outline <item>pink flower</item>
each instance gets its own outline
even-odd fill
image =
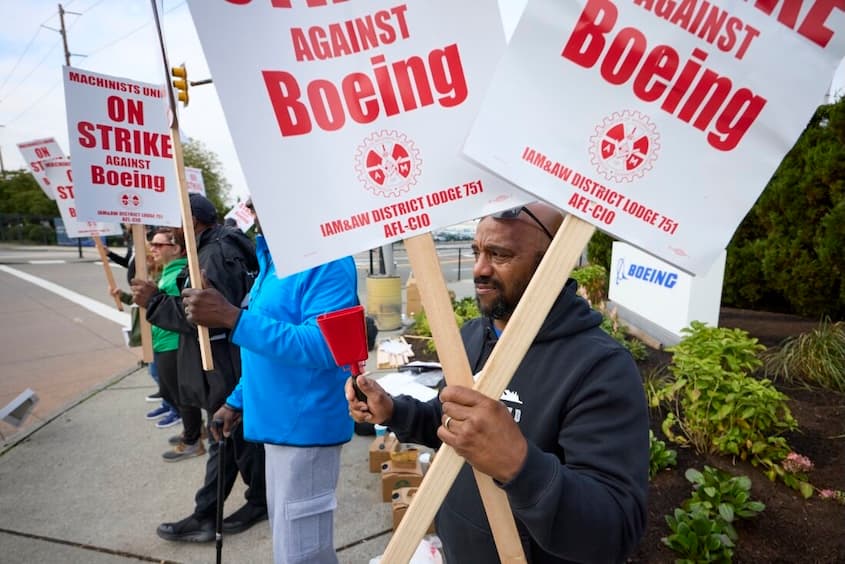
[[[783,467],[787,472],[794,473],[805,473],[811,471],[814,466],[810,459],[795,452],[790,452],[783,461]]]
[[[819,496],[823,499],[832,499],[836,498],[836,492],[833,490],[828,489],[824,489],[819,491]]]

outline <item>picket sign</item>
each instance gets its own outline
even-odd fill
[[[135,264],[135,278],[143,280],[148,280],[149,274],[147,270],[146,251],[146,236],[143,224],[131,224],[132,239],[134,244]],[[142,346],[142,357],[144,362],[149,363],[153,361],[153,356],[151,326],[146,317],[146,307],[139,307],[138,313],[139,317],[141,338]]]
[[[492,352],[480,376],[473,388],[494,400],[500,398],[526,353],[596,228],[584,220],[568,215],[555,236]],[[434,517],[464,463],[463,459],[450,446],[442,444],[407,511],[386,549],[382,561],[391,563],[408,562],[425,533],[428,524]],[[494,521],[504,517],[494,508],[489,508],[485,499],[485,509],[492,528]],[[423,304],[429,316],[425,282],[419,284]],[[438,340],[432,320],[432,332],[439,351],[450,342]],[[506,498],[504,492],[491,483],[491,479],[481,480],[476,472],[480,491],[482,483],[488,483]],[[448,352],[447,360],[457,359],[458,353],[452,350]],[[451,325],[455,328],[454,317],[450,307]],[[451,340],[456,344],[463,342],[458,337]],[[444,375],[450,372],[444,363]],[[496,534],[497,548],[501,538]],[[412,255],[412,248],[408,248],[409,259]],[[459,355],[466,357],[461,349]]]
[[[404,240],[404,245],[420,291],[420,295],[437,349],[444,376],[448,385],[459,385],[471,388],[474,384],[471,370],[455,320],[450,298],[440,265],[431,232]],[[526,562],[522,547],[506,494],[494,484],[492,478],[473,469],[476,481],[492,531],[501,563]],[[401,522],[409,522],[407,536],[415,541],[407,546],[409,560],[427,529],[423,516],[418,518],[412,514]],[[449,449],[457,463],[449,486],[463,463],[463,459]],[[431,519],[449,488],[445,488],[436,506],[431,507]],[[434,459],[438,462],[448,445],[443,445]],[[390,545],[396,543],[401,531],[401,525]],[[384,562],[393,562],[385,553]],[[428,495],[414,496],[413,500],[422,497],[428,499]]]
[[[191,285],[193,289],[202,289],[202,275],[198,259],[195,234],[185,172],[183,150],[180,137],[176,102],[172,89],[168,84],[165,88],[168,94],[171,121],[170,132],[172,141],[173,159],[178,187],[182,223]],[[214,369],[208,327],[197,325],[199,341],[203,370],[210,371]],[[165,76],[169,76],[170,70],[160,22],[156,0],[151,0],[152,9],[160,45]]]

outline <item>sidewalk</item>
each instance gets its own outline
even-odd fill
[[[143,415],[154,405],[144,401],[144,396],[155,390],[145,368],[132,367],[60,411],[56,416],[35,426],[0,451],[0,563],[121,563],[130,561],[204,563],[215,560],[215,544],[186,544],[163,541],[154,533],[158,523],[182,519],[192,510],[194,492],[202,484],[205,456],[170,464],[163,462],[160,454],[168,449],[167,438],[181,428],[157,429]],[[335,544],[341,564],[365,564],[382,553],[391,537],[391,504],[381,502],[380,477],[368,471],[368,448],[373,438],[356,436],[343,450],[335,526]],[[243,533],[223,537],[223,561],[249,563],[272,562],[272,546],[268,523],[264,522]],[[243,485],[239,480],[225,505],[226,516],[243,504]],[[471,280],[449,285],[458,298],[473,294]],[[373,371],[375,356],[373,351],[367,364]],[[379,341],[398,332],[379,333]]]

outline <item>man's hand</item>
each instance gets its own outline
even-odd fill
[[[224,404],[223,406],[216,411],[212,419],[213,420],[219,420],[223,422],[222,427],[222,432],[223,436],[228,438],[231,434],[232,429],[240,422],[241,416],[241,412],[235,410]],[[211,425],[211,431],[214,438],[217,442],[221,440],[218,429],[215,425]]]
[[[234,328],[240,313],[240,308],[229,303],[223,295],[209,284],[203,275],[204,289],[186,289],[181,292],[184,309],[188,320],[197,325],[215,328]]]
[[[346,381],[345,392],[349,407],[349,414],[355,422],[366,422],[376,424],[380,424],[390,419],[393,413],[393,399],[379,384],[363,375],[359,375],[356,381],[360,389],[367,397],[367,402],[359,401],[356,397],[351,378]]]
[[[133,296],[133,302],[139,306],[146,308],[149,301],[153,294],[158,291],[158,287],[152,282],[146,280],[136,279],[131,280],[131,289]]]
[[[507,482],[514,478],[522,468],[527,454],[527,442],[506,406],[500,402],[471,389],[459,386],[448,386],[439,394],[443,409],[443,421],[437,432],[439,438],[451,447],[477,470],[501,482]]]

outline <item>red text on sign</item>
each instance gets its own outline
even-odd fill
[[[331,23],[324,27],[315,25],[306,30],[299,27],[292,27],[290,31],[293,48],[296,60],[300,62],[304,61],[323,60],[357,53],[383,45],[394,43],[398,39],[406,39],[410,36],[405,18],[406,5],[400,5],[389,9],[380,10],[375,13],[338,23]]]
[[[609,0],[588,0],[571,35],[562,52],[562,57],[588,69],[600,62],[600,74],[609,84],[621,86],[633,78],[632,88],[635,95],[645,102],[655,102],[662,98],[661,109],[707,133],[706,141],[717,150],[730,151],[736,147],[759,115],[768,100],[746,88],[733,89],[732,80],[709,69],[701,70],[708,54],[699,48],[693,49],[690,58],[681,66],[680,54],[669,45],[657,45],[649,53],[645,35],[638,29],[631,27],[622,28],[609,42],[608,36],[617,20],[618,8]]]
[[[384,55],[371,57],[372,77],[362,72],[354,72],[341,79],[339,86],[327,79],[316,79],[307,84],[304,92],[295,76],[287,71],[266,70],[262,73],[282,137],[311,133],[314,125],[325,131],[340,130],[346,122],[347,115],[355,122],[363,124],[371,123],[381,115],[390,116],[438,103],[442,107],[454,107],[464,102],[468,95],[467,86],[457,43],[444,48],[431,51],[427,58],[416,56],[390,64],[386,63]]]
[[[77,128],[79,135],[78,141],[81,146],[87,148],[96,148],[98,144],[100,149],[165,158],[172,158],[172,144],[170,136],[158,133],[114,126],[106,124],[94,124],[90,122],[83,121],[78,123]]]
[[[327,0],[305,0],[304,2],[307,7],[319,7],[328,5],[329,3],[336,4],[348,1],[349,0],[331,0],[331,3]],[[275,8],[292,8],[292,0],[270,0],[271,6]],[[251,3],[252,0],[226,0],[230,3],[238,5],[245,5]]]

